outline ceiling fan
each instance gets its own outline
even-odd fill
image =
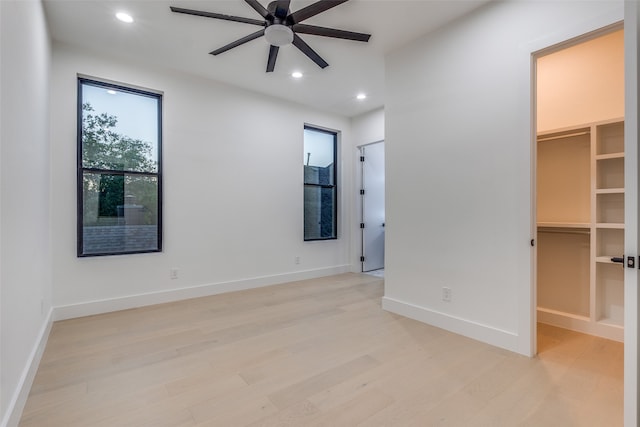
[[[291,43],[301,51],[320,67],[324,68],[330,65],[306,43],[297,34],[307,34],[365,42],[367,42],[372,35],[336,29],[304,24],[299,23],[305,20],[343,3],[349,0],[321,0],[292,13],[289,8],[291,0],[282,0],[272,1],[266,8],[256,0],[245,0],[256,12],[262,16],[263,20],[228,15],[170,6],[172,12],[250,24],[265,27],[257,31],[211,52],[212,55],[218,55],[236,47],[263,36],[271,46],[269,52],[266,71],[273,72],[280,47]]]

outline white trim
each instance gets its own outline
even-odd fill
[[[53,321],[53,309],[50,309],[48,314],[41,328],[35,345],[30,353],[19,381],[5,413],[5,417],[0,424],[0,427],[11,427],[18,426],[19,422],[36,374],[49,337]]]
[[[369,146],[371,145],[381,143],[386,141],[384,139],[380,139],[382,140],[379,140],[367,143],[361,144],[357,146],[358,149]],[[358,160],[359,162],[359,159]]]
[[[149,88],[142,86],[120,82],[120,81],[108,79],[80,73],[77,73],[77,79],[84,79],[93,81],[105,84],[118,86],[135,90],[149,93],[161,96],[164,96],[164,91]]]
[[[275,275],[258,277],[225,282],[207,284],[184,288],[98,300],[55,307],[53,317],[55,321],[81,317],[158,304],[231,292],[257,288],[278,284],[341,274],[351,271],[352,267],[349,263],[331,267]]]
[[[583,333],[602,337],[619,342],[623,342],[624,328],[621,326],[613,324],[608,324],[604,322],[591,322],[588,317],[578,316],[539,308],[537,311],[538,322],[558,327]]]
[[[624,2],[610,2],[615,6],[607,13],[603,13],[581,21],[572,25],[568,25],[554,32],[550,32],[546,35],[530,42],[521,44],[519,48],[532,54],[538,54],[541,52],[549,53],[555,49],[562,48],[575,43],[577,38],[584,41],[584,35],[591,33],[597,34],[600,30],[611,31],[607,27],[613,25],[617,25],[624,20]]]
[[[518,334],[503,330],[454,316],[411,304],[388,297],[383,297],[382,304],[383,309],[424,323],[498,347],[515,352],[519,352],[518,343]]]
[[[530,117],[530,184],[530,240],[531,244],[530,251],[530,281],[527,289],[520,289],[519,306],[520,310],[519,319],[519,331],[521,331],[520,344],[520,351],[530,357],[534,357],[537,353],[537,309],[537,255],[537,184],[536,180],[537,168],[537,57],[535,53],[530,53],[530,98],[531,108],[529,113]]]

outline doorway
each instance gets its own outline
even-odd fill
[[[623,29],[620,27],[587,37],[536,56],[537,141],[536,145],[537,305],[538,322],[619,341],[623,341],[624,273],[623,267],[624,235],[624,53]]]
[[[577,354],[574,347],[583,346],[579,354],[587,360],[599,360],[599,366],[610,366],[606,374],[594,365],[589,367],[593,379],[605,374],[612,381],[606,409],[615,419],[622,420],[624,370],[623,359],[625,288],[625,173],[624,34],[621,24],[545,50],[535,55],[536,133],[534,174],[536,231],[535,242],[536,324],[537,354],[542,359],[562,355],[569,365],[589,363],[581,359],[569,360]]]
[[[362,211],[361,223],[362,243],[361,261],[362,267],[362,272],[382,271],[384,267],[385,214],[385,170],[384,141],[380,141],[360,147],[361,179],[362,186],[360,190]]]

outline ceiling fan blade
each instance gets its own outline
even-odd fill
[[[277,57],[279,51],[279,47],[277,46],[271,45],[270,49],[269,54],[266,72],[273,72],[275,68],[275,65]]]
[[[263,29],[256,32],[235,41],[209,53],[213,55],[218,55],[243,44],[260,37],[264,35],[265,30]]]
[[[260,20],[234,16],[221,14],[210,12],[187,9],[176,7],[171,6],[170,8],[172,12],[198,16],[218,19],[231,21],[238,22],[255,25],[265,26],[265,22]]]
[[[342,30],[330,28],[301,24],[296,24],[291,27],[294,32],[306,34],[351,40],[364,42],[368,42],[371,35],[369,34],[360,33]]]
[[[278,0],[276,3],[275,16],[280,19],[283,20],[286,18],[289,12],[290,2],[290,0]]]
[[[297,47],[300,50],[319,66],[323,69],[330,65],[323,59],[307,44],[298,36],[294,33],[293,45]]]
[[[256,0],[246,0],[244,1],[248,4],[265,19],[273,18],[269,11]]]
[[[321,0],[306,7],[290,14],[287,18],[287,24],[290,25],[296,24],[325,11],[346,2],[347,0]]]

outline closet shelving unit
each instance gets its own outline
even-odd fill
[[[623,257],[624,239],[624,120],[616,119],[542,133],[538,135],[537,159],[537,263],[538,321],[619,341],[623,341],[624,264],[612,262],[612,257]]]

